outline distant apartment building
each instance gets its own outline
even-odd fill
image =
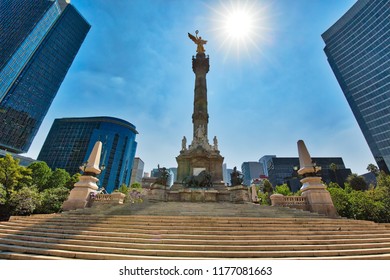
[[[144,163],[139,157],[135,157],[133,163],[131,176],[130,185],[136,182],[141,183],[144,171]]]
[[[222,167],[223,180],[226,186],[229,185],[230,185],[231,176],[230,175],[233,171],[233,169],[228,168],[226,163],[224,163]]]
[[[15,154],[8,151],[0,150],[0,158],[4,158],[7,154],[10,154],[14,159],[19,161],[19,165],[26,167],[32,163],[37,161],[37,160],[27,157],[19,155],[20,154]]]
[[[249,186],[250,185],[252,180],[260,177],[261,176],[265,175],[263,169],[262,163],[258,162],[244,162],[243,164],[242,162],[241,168],[243,176],[243,185]]]
[[[55,119],[42,148],[38,156],[38,160],[45,161],[52,169],[59,168],[63,168],[71,174],[80,172],[80,166],[87,161],[94,145],[98,141],[103,142],[103,148],[101,158],[101,164],[104,168],[99,176],[99,186],[103,186],[109,193],[118,188],[123,184],[129,185],[132,171],[132,167],[137,145],[135,138],[138,133],[134,125],[126,121],[117,118],[109,117],[89,117],[87,118],[69,118]]]
[[[23,153],[27,152],[42,122],[90,28],[89,24],[71,4],[64,0],[0,0],[0,149],[18,153]]]
[[[379,168],[388,173],[390,169],[390,0],[358,0],[347,12],[322,35],[324,41],[326,45],[324,50],[330,65],[373,155]]]
[[[286,157],[264,156],[259,160],[267,169],[267,175],[268,179],[274,187],[283,184],[288,184],[291,190],[296,191],[300,189],[301,185],[297,172],[300,168],[299,163],[299,157]],[[342,187],[347,177],[352,173],[350,169],[346,168],[341,157],[320,157],[316,158],[312,157],[313,161],[322,168],[321,173],[322,179],[325,183],[336,182]],[[334,170],[330,167],[335,167]]]

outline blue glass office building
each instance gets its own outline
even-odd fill
[[[0,148],[17,153],[27,152],[66,74],[89,30],[90,26],[74,7],[63,0],[0,0]]]
[[[325,51],[330,65],[340,85],[365,138],[380,169],[388,173],[390,168],[390,0],[358,0],[341,18],[322,35],[326,44]]]
[[[137,132],[134,125],[126,121],[117,118],[107,117],[91,117],[89,118],[69,118],[55,119],[38,157],[38,160],[44,161],[53,169],[58,168],[62,168],[66,170],[71,174],[81,172],[79,168],[88,158],[96,141],[102,141],[103,147],[101,159],[101,163],[105,168],[100,175],[100,180],[99,185],[105,187],[108,192],[111,192],[122,184],[130,185],[132,167],[137,145],[135,139]]]

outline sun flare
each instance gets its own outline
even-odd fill
[[[268,29],[267,24],[269,24],[267,21],[267,7],[263,6],[256,0],[231,0],[227,1],[220,1],[218,6],[210,7],[214,13],[213,17],[212,30],[218,39],[220,45],[220,49],[226,51],[226,53],[236,53],[239,57],[243,54],[250,55],[260,50],[260,46],[264,40],[266,40]]]
[[[227,14],[224,20],[224,26],[223,28],[225,33],[230,36],[234,39],[245,39],[253,33],[254,25],[254,19],[252,15],[251,15],[249,11],[241,10],[235,10]]]

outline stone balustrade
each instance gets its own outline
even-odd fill
[[[94,198],[93,199],[93,203],[100,203],[119,204],[123,204],[125,197],[126,196],[122,193],[116,192],[118,193],[106,194],[96,194]]]
[[[285,196],[281,194],[274,194],[270,196],[271,200],[272,206],[287,207],[305,210],[309,210],[309,205],[306,197],[302,196]]]

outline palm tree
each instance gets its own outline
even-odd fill
[[[331,163],[329,167],[330,167],[331,171],[332,170],[335,177],[335,180],[338,185],[337,171],[336,173],[337,169],[338,169],[336,164],[335,163]]]
[[[368,163],[367,170],[372,173],[376,176],[379,174],[379,168],[375,165],[371,163],[369,165]]]

